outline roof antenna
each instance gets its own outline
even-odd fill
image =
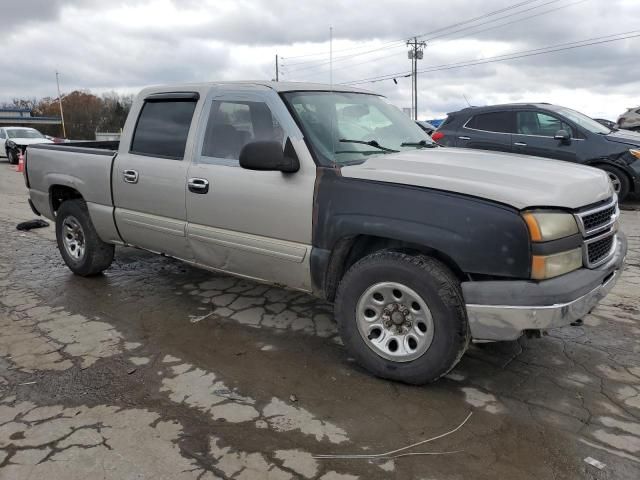
[[[462,94],[469,107],[473,107],[472,106],[467,98],[465,94]]]

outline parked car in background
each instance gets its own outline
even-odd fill
[[[617,123],[619,128],[637,131],[640,131],[640,107],[633,107],[635,108],[630,108],[623,114],[619,117]]]
[[[51,136],[49,135],[44,135],[45,138],[53,142],[54,143],[64,143],[70,141],[64,138]]]
[[[29,147],[24,173],[32,209],[55,222],[58,248],[69,269],[81,276],[95,275],[111,266],[115,245],[131,245],[177,258],[197,266],[311,293],[335,304],[334,312],[344,346],[356,360],[375,375],[410,383],[423,383],[439,379],[457,363],[473,338],[480,341],[515,340],[527,331],[565,326],[587,314],[613,287],[621,272],[627,247],[624,233],[618,231],[618,202],[606,174],[595,169],[537,158],[521,164],[509,154],[438,147],[408,116],[376,94],[351,87],[285,82],[222,82],[146,88],[134,100],[119,142],[83,142]]]
[[[640,134],[624,130],[613,130],[585,115],[568,108],[544,103],[532,104],[510,104],[482,107],[470,107],[450,114],[438,130],[432,135],[432,139],[445,146],[500,151],[562,160],[596,167],[606,171],[621,202],[631,192],[640,192]],[[513,157],[514,161],[524,162],[531,161],[524,157]]]
[[[617,123],[610,120],[599,118],[594,118],[597,122],[612,130],[616,130],[619,128],[618,127]]]
[[[23,153],[28,145],[44,143],[53,143],[37,130],[32,128],[22,127],[2,127],[0,130],[0,155],[7,157],[10,164],[17,164],[20,151]]]
[[[419,121],[419,119],[416,123],[424,132],[431,136],[434,131],[438,128],[428,122],[424,121]]]

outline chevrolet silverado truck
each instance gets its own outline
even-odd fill
[[[431,382],[446,374],[457,363],[471,342],[514,340],[524,334],[567,325],[585,316],[611,290],[621,273],[627,248],[624,234],[619,231],[617,198],[605,171],[559,161],[501,153],[441,147],[385,98],[363,90],[302,83],[227,82],[146,88],[134,102],[119,143],[74,143],[28,147],[25,176],[33,211],[55,221],[58,249],[70,270],[80,276],[96,275],[111,266],[115,246],[133,246],[179,259],[195,266],[307,292],[334,303],[334,312],[345,348],[360,364],[377,376],[415,384]]]

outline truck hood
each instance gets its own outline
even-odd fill
[[[640,134],[632,131],[626,130],[618,130],[610,133],[611,134],[606,135],[606,139],[612,142],[630,145],[631,146],[640,146]]]
[[[11,141],[13,141],[16,145],[25,146],[36,144],[49,143],[53,143],[52,141],[45,138],[11,138],[6,140]]]
[[[602,170],[565,162],[521,155],[455,148],[434,148],[408,151],[369,158],[362,164],[342,167],[341,172],[344,177],[370,180],[430,188],[474,196],[506,204],[519,209],[530,207],[559,207],[573,209],[585,206],[612,197],[613,191],[608,177]]]

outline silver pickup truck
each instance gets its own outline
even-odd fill
[[[382,97],[363,90],[301,83],[226,82],[146,88],[135,100],[118,145],[94,143],[29,146],[27,153],[25,178],[33,211],[55,221],[59,251],[70,269],[78,275],[96,275],[111,265],[115,245],[130,245],[171,256],[197,266],[303,291],[332,301],[344,345],[360,364],[379,377],[417,384],[432,381],[447,373],[463,355],[471,339],[478,341],[514,340],[524,333],[568,325],[588,313],[613,287],[623,266],[627,242],[618,228],[618,202],[606,174],[590,167],[524,156],[440,147],[398,109]]]

